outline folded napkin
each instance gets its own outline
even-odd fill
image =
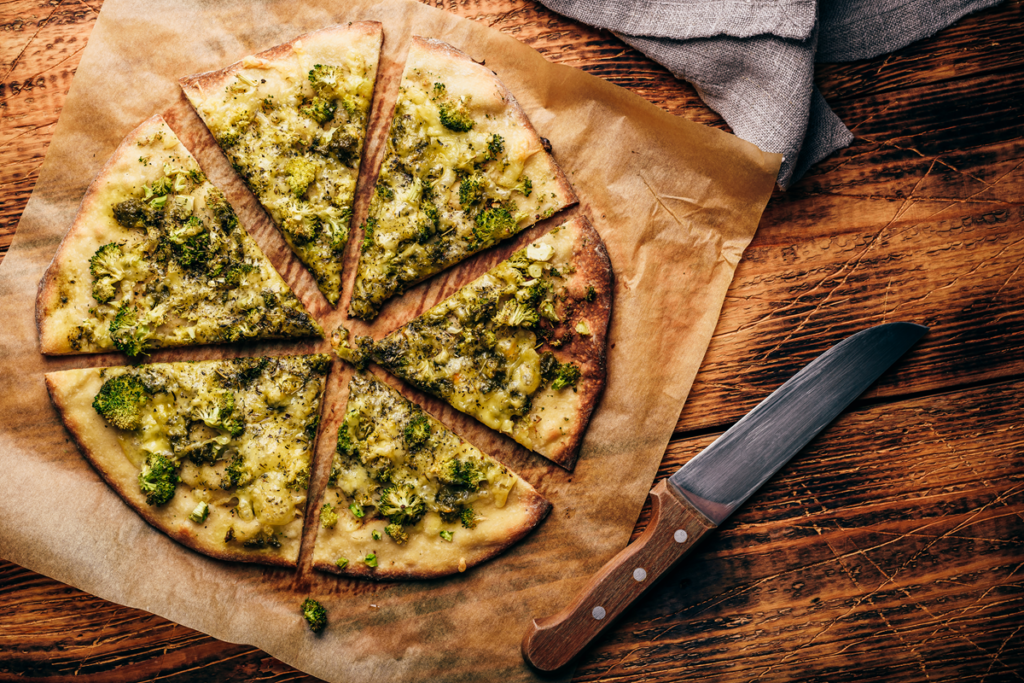
[[[854,136],[834,113],[813,83],[814,63],[862,60],[888,53],[934,33],[973,12],[999,4],[1003,0],[820,0],[742,0],[539,0],[548,8],[585,23],[613,31],[618,37],[669,69],[674,75],[693,84],[704,101],[724,118],[735,134],[765,150],[785,155],[777,181],[782,190],[800,178],[810,166],[852,142]]]

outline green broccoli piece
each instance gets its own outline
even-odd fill
[[[330,503],[325,503],[322,507],[320,513],[320,518],[321,524],[325,529],[333,529],[339,520],[338,514],[334,508]]]
[[[463,526],[468,529],[474,529],[477,523],[477,519],[472,508],[464,508],[460,514],[460,519]]]
[[[488,159],[494,159],[505,150],[505,145],[503,137],[497,134],[493,134],[488,144]]]
[[[391,188],[383,178],[378,180],[375,190],[376,195],[383,201],[393,201],[395,196],[392,188]]]
[[[480,201],[483,197],[483,186],[480,177],[471,176],[463,179],[459,187],[459,199],[461,207],[464,209]]]
[[[303,157],[294,157],[285,167],[288,185],[291,192],[296,198],[302,198],[316,177],[316,164]]]
[[[514,188],[527,197],[531,196],[533,189],[533,185],[531,180],[528,176],[523,176],[522,181]]]
[[[441,530],[439,534],[441,539],[449,543],[453,541],[453,533],[448,530]]]
[[[402,544],[408,540],[408,534],[404,529],[402,525],[394,523],[388,524],[385,529],[385,533],[390,537],[398,544]]]
[[[319,92],[327,88],[334,88],[338,83],[339,75],[337,67],[326,65],[316,64],[308,73],[308,79],[314,89]]]
[[[551,386],[553,389],[558,390],[571,386],[575,386],[581,376],[581,372],[579,366],[573,363],[559,365]]]
[[[363,239],[361,245],[361,252],[365,253],[371,249],[374,245],[374,231],[377,226],[377,222],[376,218],[368,217],[362,226],[363,234]]]
[[[163,505],[173,498],[178,481],[177,468],[174,463],[163,455],[153,454],[148,458],[139,475],[138,479],[141,492],[145,495],[146,502],[150,505]]]
[[[381,535],[379,531],[375,529],[371,531],[371,538],[376,541],[382,540],[381,539]]]
[[[403,431],[403,435],[407,446],[410,450],[415,451],[422,447],[431,434],[431,426],[428,417],[422,413],[417,413],[406,425]]]
[[[339,454],[346,455],[352,454],[354,449],[350,435],[347,423],[343,422],[339,425],[337,444],[336,450]]]
[[[99,303],[105,303],[113,298],[117,292],[115,285],[127,277],[130,272],[139,264],[139,257],[131,252],[125,252],[119,243],[109,243],[99,247],[90,260],[90,271],[95,279],[92,290],[93,296]]]
[[[467,132],[473,128],[474,123],[464,108],[454,105],[449,102],[441,102],[438,106],[438,110],[440,122],[447,128],[455,132]]]
[[[322,125],[330,121],[334,118],[337,108],[337,104],[321,96],[315,96],[309,104],[309,105],[299,108],[300,113]]]
[[[463,487],[473,490],[477,490],[482,482],[486,480],[486,476],[474,462],[462,461],[457,458],[452,458],[443,464],[439,478],[446,483]]]
[[[326,609],[317,601],[311,598],[307,597],[301,605],[302,615],[307,622],[311,631],[318,634],[324,630],[328,623]]]
[[[241,420],[232,417],[235,410],[235,400],[233,392],[224,392],[218,401],[208,403],[193,412],[193,419],[205,423],[208,427],[225,431],[235,437],[240,436],[245,431],[245,423]]]
[[[376,568],[378,565],[378,561],[377,557],[375,553],[368,553],[365,557],[363,561],[365,565],[371,568]]]
[[[245,482],[249,481],[251,477],[245,467],[243,458],[239,455],[227,467],[225,475],[228,486],[235,487]]]
[[[488,208],[476,215],[473,230],[474,235],[479,243],[489,243],[497,240],[504,236],[513,232],[517,224],[515,219],[507,207],[503,206]]]
[[[152,186],[146,188],[146,199],[150,199],[152,197],[162,197],[172,192],[173,186],[173,180],[168,176],[164,176],[155,181]]]
[[[143,382],[135,374],[122,374],[105,381],[93,402],[94,409],[111,424],[119,429],[130,430],[137,429],[141,424],[142,413],[150,398]]]
[[[332,348],[341,359],[361,370],[365,368],[369,361],[372,350],[373,340],[367,336],[356,337],[355,344],[349,344],[350,333],[344,326],[339,325],[332,334],[331,338]]]
[[[426,507],[422,499],[416,494],[413,485],[399,484],[386,488],[381,494],[377,507],[380,514],[387,518],[393,523],[401,525],[414,524],[425,513]]]
[[[338,558],[335,563],[339,569],[344,569],[348,566],[349,562],[348,558]]]
[[[136,198],[130,198],[112,206],[112,212],[115,219],[121,226],[127,229],[144,229],[155,226],[159,223],[162,216],[140,200]]]
[[[193,522],[199,524],[203,523],[208,517],[210,510],[209,506],[205,501],[201,501],[192,512],[189,516],[189,519]]]
[[[349,506],[350,512],[358,519],[364,518],[365,514],[363,508],[354,501]]]
[[[527,304],[510,298],[502,307],[494,317],[494,323],[508,327],[532,327],[537,324],[539,317],[536,309],[532,308]]]

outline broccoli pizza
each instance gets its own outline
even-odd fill
[[[383,37],[379,22],[361,22],[319,30],[244,59],[221,70],[190,76],[179,81],[186,95],[234,166],[273,220],[298,258],[312,272],[323,295],[334,306],[340,297],[342,256],[349,234],[349,226]]]
[[[357,373],[349,383],[349,395],[338,437],[328,485],[320,512],[320,526],[313,555],[314,568],[332,572],[382,579],[426,578],[455,573],[492,557],[523,537],[545,517],[551,506],[530,485],[500,463],[472,446],[395,390],[367,373]]]
[[[194,550],[221,559],[289,566],[295,566],[301,541],[308,486],[326,376],[332,364],[326,355],[151,364],[132,367],[91,368],[47,373],[45,383],[64,423],[91,464],[124,501],[153,526]]]
[[[546,141],[539,136],[514,98],[493,72],[447,44],[413,36],[369,214],[363,225],[361,253],[349,315],[371,321],[385,301],[412,285],[507,238],[576,201],[576,195],[550,153]]]
[[[322,336],[322,331],[238,220],[226,197],[207,180],[199,165],[159,115],[146,120],[126,137],[86,192],[79,211],[40,284],[36,314],[43,354],[71,354],[119,350],[132,357],[159,348],[263,339]]]

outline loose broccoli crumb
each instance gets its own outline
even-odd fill
[[[174,463],[163,455],[156,454],[150,456],[141,470],[138,478],[140,489],[145,496],[147,504],[156,506],[165,504],[173,498],[178,481],[177,468]]]
[[[201,501],[191,513],[190,512],[189,519],[193,522],[199,524],[204,523],[209,514],[210,510],[209,506],[205,501]]]
[[[358,519],[364,519],[365,513],[362,507],[355,502],[352,502],[349,507],[350,512]]]
[[[531,196],[533,189],[533,185],[531,179],[524,175],[522,181],[514,188],[527,197]]]
[[[477,523],[477,519],[472,508],[464,508],[460,514],[460,519],[463,526],[468,529],[474,529]]]
[[[327,529],[331,529],[335,527],[339,519],[338,515],[333,506],[329,503],[325,503],[322,507],[320,513],[320,520],[323,527]]]
[[[441,530],[439,535],[441,539],[447,542],[453,542],[453,532],[446,530]]]
[[[94,399],[93,408],[111,424],[119,429],[130,430],[137,429],[141,424],[142,413],[150,399],[149,395],[142,381],[136,376],[132,374],[122,374],[108,380],[104,383]]]
[[[343,569],[347,567],[350,561],[346,558],[338,558],[335,563],[339,569]]]
[[[382,537],[379,531],[379,530],[374,529],[371,533],[371,538],[376,541],[381,539]]]
[[[585,294],[584,298],[587,302],[591,302],[595,300],[596,296],[596,291],[593,285],[588,285]]]
[[[317,601],[311,598],[307,597],[301,605],[301,610],[304,618],[308,624],[310,629],[315,633],[321,633],[326,627],[328,622],[326,609]]]
[[[368,553],[363,561],[365,565],[371,568],[376,568],[378,565],[378,559],[375,553]]]

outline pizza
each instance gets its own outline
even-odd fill
[[[519,251],[426,312],[375,343],[367,338],[349,342],[344,331],[333,336],[342,358],[359,363],[369,357],[400,378],[433,395],[569,470],[574,465],[584,431],[605,384],[606,339],[612,300],[612,270],[602,239],[586,219],[577,216]]]
[[[420,579],[456,573],[491,558],[526,535],[549,513],[551,506],[540,494],[512,471],[451,432],[444,425],[394,389],[364,371],[351,378],[347,404],[340,428],[329,481],[320,511],[320,523],[313,555],[313,567],[325,571],[378,579]]]
[[[133,357],[153,349],[260,339],[323,336],[321,326],[313,319],[238,220],[226,197],[207,180],[199,165],[159,115],[146,120],[126,137],[89,187],[74,221],[41,281],[37,301],[37,320],[43,354],[89,353],[119,350]]]
[[[326,376],[332,362],[324,355],[271,358],[267,357],[217,361],[161,363],[136,366],[70,370],[45,374],[47,389],[66,426],[93,467],[123,500],[151,525],[194,550],[219,559],[287,566],[296,565],[301,541],[308,486]]]
[[[363,232],[360,258],[349,314],[370,322],[385,301],[412,285],[520,231],[576,201],[576,195],[550,153],[549,146],[536,132],[513,96],[492,71],[446,43],[413,36],[383,159]]]
[[[337,305],[341,289],[342,256],[349,234],[354,198],[384,32],[378,22],[360,22],[318,30],[244,59],[221,70],[185,77],[180,82],[185,94],[236,169],[263,206],[298,258],[312,272],[322,293],[332,305]]]

